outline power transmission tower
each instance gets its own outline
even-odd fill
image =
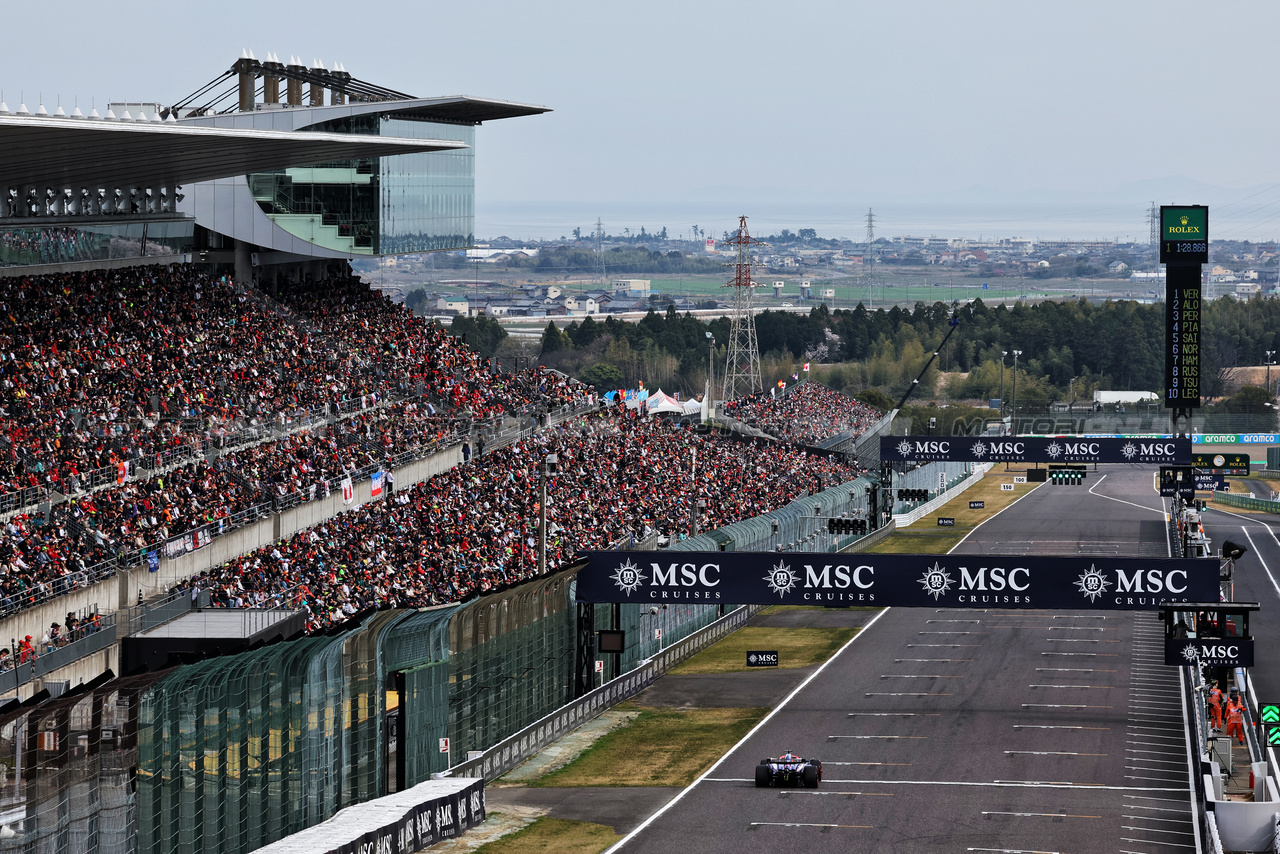
[[[607,284],[605,262],[603,252],[603,244],[604,234],[602,221],[598,217],[594,234],[594,238],[596,261],[596,272],[600,282],[600,287],[607,290]]]
[[[728,401],[736,399],[739,394],[763,393],[763,380],[761,374],[753,306],[754,283],[751,278],[751,263],[750,246],[763,244],[749,235],[745,216],[741,216],[737,234],[725,241],[722,245],[736,247],[737,256],[733,265],[735,272],[733,280],[724,286],[734,288],[734,305],[731,322],[725,371],[721,399]]]
[[[1159,210],[1157,204],[1153,201],[1149,210],[1148,215],[1150,234],[1149,242],[1152,249],[1158,250],[1160,241],[1160,233]]]
[[[875,278],[874,233],[874,225],[875,219],[873,211],[869,207],[866,219],[866,256],[863,263],[867,265],[868,303],[866,308],[871,309],[873,305],[873,290]]]

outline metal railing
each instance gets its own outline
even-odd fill
[[[122,637],[132,636],[156,628],[180,617],[202,604],[207,605],[209,600],[208,591],[202,591],[199,598],[194,601],[188,591],[180,591],[151,602],[141,604],[124,609],[123,618],[120,623]]]
[[[34,506],[47,499],[49,495],[48,491],[40,487],[29,487],[6,493],[0,494],[0,515],[20,511],[26,508]]]
[[[117,641],[117,627],[114,613],[100,618],[99,627],[64,645],[42,653],[0,674],[0,696],[16,693],[19,687],[38,677],[44,676],[89,655],[107,648]]]

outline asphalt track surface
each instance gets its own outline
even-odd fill
[[[771,852],[796,848],[807,851],[1165,852],[1196,850],[1178,670],[1162,665],[1162,628],[1153,613],[921,609],[888,609],[800,687],[718,764],[613,849],[625,852]],[[1115,466],[1090,475],[1082,487],[1042,485],[974,532],[957,552],[1167,556],[1161,501],[1151,488],[1152,471]],[[824,782],[818,790],[755,789],[753,769],[761,758],[788,750],[824,761]]]
[[[1280,702],[1280,662],[1273,652],[1280,648],[1280,526],[1280,517],[1270,514],[1248,514],[1233,512],[1228,508],[1210,508],[1203,516],[1204,527],[1214,550],[1220,548],[1225,539],[1244,546],[1249,551],[1236,562],[1233,597],[1237,601],[1259,602],[1260,610],[1251,618],[1250,630],[1255,639],[1255,663],[1250,672],[1259,702]],[[1256,488],[1256,484],[1250,483],[1256,495],[1267,487]]]

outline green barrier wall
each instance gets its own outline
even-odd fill
[[[1213,500],[1226,505],[1244,509],[1272,513],[1280,513],[1280,502],[1237,495],[1215,490]]]

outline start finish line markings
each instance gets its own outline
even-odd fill
[[[897,697],[917,697],[940,696],[954,696],[950,693],[909,692],[868,692],[863,695],[866,697],[878,696]]]
[[[1063,704],[1035,704],[1025,703],[1020,705],[1024,708],[1063,708],[1086,709],[1092,708],[1099,709],[1110,709],[1114,706],[1108,705]]]
[[[1085,753],[1073,752],[1051,751],[1011,750],[1007,750],[1003,752],[1007,755],[1029,755],[1052,756],[1076,756],[1099,757],[1107,756],[1110,754],[1102,753]]]
[[[941,713],[925,713],[895,712],[891,713],[885,712],[855,712],[853,713],[847,713],[847,717],[866,716],[882,716],[889,717],[918,716],[941,716]]]

